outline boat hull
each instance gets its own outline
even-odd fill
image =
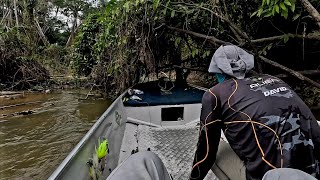
[[[95,148],[100,138],[107,138],[109,142],[122,142],[122,140],[124,133],[127,119],[126,116],[122,101],[122,95],[112,103],[112,104],[97,121],[94,125],[89,131],[82,139],[72,151],[64,160],[48,179],[52,180],[56,179],[75,180],[86,180],[90,179],[89,169],[87,163],[93,156],[95,152]],[[106,160],[107,161],[105,169],[103,175],[107,177],[111,172],[108,170],[113,170],[118,164],[121,143],[109,143],[109,153]]]

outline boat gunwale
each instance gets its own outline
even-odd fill
[[[126,92],[126,91],[123,93],[115,100],[113,102],[109,107],[100,117],[97,121],[85,135],[80,141],[72,150],[68,155],[59,165],[55,170],[50,176],[48,179],[49,180],[53,180],[58,178],[63,171],[68,165],[75,156],[81,149],[83,146],[94,133],[95,131],[101,124],[105,119],[110,112],[118,101],[121,99]]]

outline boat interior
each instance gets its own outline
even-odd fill
[[[121,145],[118,163],[119,164],[129,157],[133,153],[137,151],[144,151],[149,150],[157,154],[162,160],[167,168],[168,171],[174,179],[189,179],[197,143],[199,132],[198,124],[200,115],[201,105],[201,101],[204,91],[193,87],[178,87],[174,88],[169,91],[164,91],[153,85],[138,88],[145,93],[139,97],[141,97],[142,101],[135,101],[129,100],[124,103],[124,109],[127,117],[126,126],[123,139]]]
[[[139,90],[139,94],[134,94],[127,92],[118,97],[108,109],[100,118],[76,147],[62,163],[49,179],[90,179],[89,170],[87,164],[88,160],[94,156],[98,140],[105,137],[108,141],[109,154],[106,157],[103,172],[99,175],[99,179],[106,179],[111,172],[121,163],[127,159],[130,155],[139,151],[151,151],[157,154],[162,160],[173,179],[189,179],[199,134],[199,120],[201,108],[201,101],[205,89],[193,86],[174,87],[174,83],[161,85],[158,80],[133,87],[130,90]]]

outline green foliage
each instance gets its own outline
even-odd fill
[[[58,62],[66,67],[70,60],[72,66],[78,75],[99,75],[96,80],[103,81],[105,89],[117,87],[125,88],[139,81],[142,76],[179,66],[198,67],[202,69],[207,66],[211,59],[212,54],[219,45],[214,43],[215,38],[251,49],[246,40],[239,31],[243,31],[251,39],[257,39],[270,36],[280,36],[279,32],[288,33],[301,33],[301,23],[307,23],[311,18],[302,18],[307,15],[295,0],[253,0],[245,1],[223,0],[219,1],[191,0],[174,1],[170,0],[100,0],[100,8],[94,8],[89,5],[93,1],[78,0],[24,0],[19,2],[19,21],[24,30],[20,29],[13,39],[14,44],[21,41],[23,56],[34,57],[50,67],[54,67],[50,62]],[[281,46],[289,40],[289,36],[283,36],[267,42],[258,42],[257,51],[264,55]],[[71,28],[56,17],[52,16],[53,12],[80,20],[81,24],[80,28]],[[34,19],[37,19],[49,43],[58,45],[48,45],[42,41],[34,25]],[[6,24],[10,30],[15,23],[13,18]],[[73,41],[72,52],[62,46],[66,44],[70,45]],[[231,26],[222,18],[229,19],[238,30]],[[294,20],[299,19],[299,21],[289,21],[284,18],[290,18]],[[73,39],[76,32],[75,40],[66,43],[68,39]],[[312,32],[312,26],[308,26],[308,31]],[[310,1],[317,6],[317,0]],[[73,25],[77,25],[77,21],[73,21]],[[205,39],[206,36],[214,38]],[[179,68],[173,68],[178,72]],[[201,38],[196,36],[202,34]],[[6,1],[10,6],[10,1]]]
[[[52,69],[61,69],[61,66],[65,67],[64,68],[69,65],[70,62],[68,54],[70,51],[69,49],[63,46],[53,44],[43,49],[40,53],[40,54],[44,59],[43,64],[48,66]]]
[[[48,79],[48,72],[37,62],[32,53],[34,49],[33,43],[31,43],[30,38],[25,32],[27,32],[22,28],[17,28],[17,27],[9,29],[3,28],[1,26],[0,31],[0,83],[8,84],[11,87],[16,89],[23,88],[30,88],[32,84],[39,83],[44,81]]]
[[[84,23],[83,23],[75,41],[74,48],[75,53],[73,55],[73,66],[75,67],[77,74],[83,75],[87,75],[86,76],[90,74],[91,70],[96,62],[97,57],[94,53],[100,50],[98,49],[100,48],[96,48],[97,44],[96,43],[96,36],[99,32],[99,28],[101,25],[98,21],[99,14],[92,14],[87,17],[87,18]],[[102,42],[99,43],[102,44]]]
[[[0,28],[0,41],[1,59],[15,59],[16,57],[29,55],[28,54],[32,51],[33,48],[32,43],[31,44],[30,39],[22,28],[16,28],[8,29]]]
[[[290,11],[293,13],[295,12],[296,8],[296,0],[262,0],[262,3],[258,10],[254,12],[251,16],[266,17],[271,17],[276,15],[280,15],[286,19],[287,19]],[[296,14],[295,17],[293,19],[294,21],[297,17],[297,15]]]
[[[203,46],[203,41],[197,42],[193,39],[182,34],[168,31],[163,24],[183,26],[185,23],[191,24],[199,30],[205,32],[201,27],[210,25],[207,18],[210,17],[210,12],[203,11],[180,4],[176,4],[168,0],[163,1],[157,0],[127,0],[117,1],[113,0],[108,2],[101,13],[96,13],[89,16],[83,24],[80,31],[77,36],[77,40],[75,44],[74,63],[78,74],[88,75],[95,64],[105,64],[105,74],[116,83],[118,87],[123,88],[128,86],[137,81],[142,73],[147,74],[151,72],[155,72],[157,67],[175,64],[180,65],[182,60],[186,60],[190,63],[195,63],[200,59],[208,59],[211,51],[207,48]]]

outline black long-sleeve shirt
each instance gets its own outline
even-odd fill
[[[314,116],[306,105],[288,85],[279,79],[269,75],[263,75],[259,77],[252,77],[241,80],[231,79],[217,85],[212,88],[204,94],[202,102],[201,121],[202,125],[217,120],[222,120],[206,126],[209,143],[209,151],[207,159],[192,171],[192,175],[193,179],[203,179],[215,161],[221,133],[221,129],[224,130],[226,137],[232,148],[244,163],[246,167],[246,173],[247,179],[262,179],[263,175],[270,169],[283,167],[299,169],[320,179],[320,128]],[[205,128],[201,132],[199,139],[198,147],[194,164],[205,157],[207,150]]]

